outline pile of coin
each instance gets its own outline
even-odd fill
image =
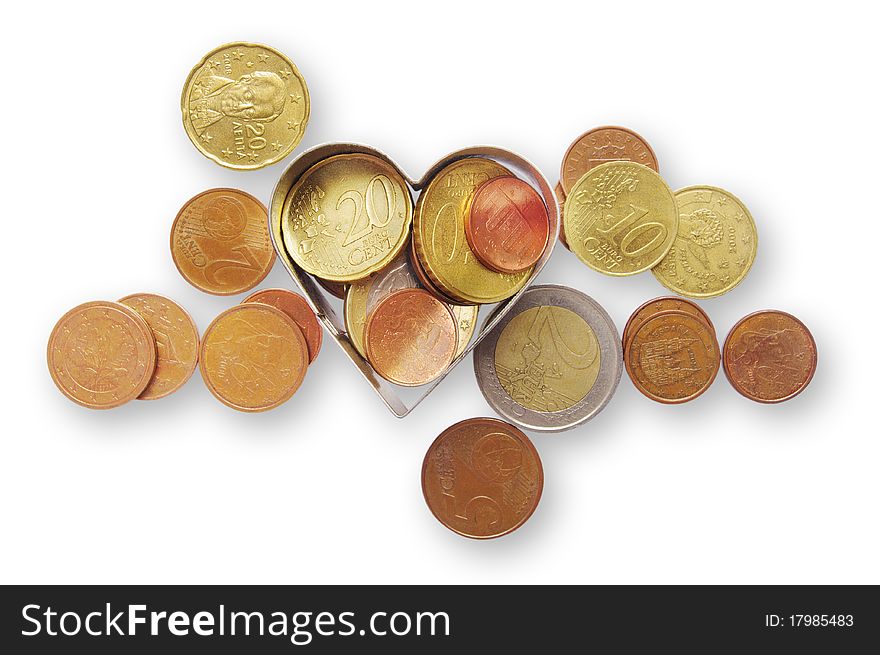
[[[91,409],[111,409],[134,399],[150,400],[165,397],[183,386],[198,366],[208,389],[226,405],[242,411],[262,411],[280,405],[296,392],[310,363],[316,358],[322,343],[322,329],[307,302],[297,294],[281,289],[263,289],[247,297],[243,302],[224,311],[212,322],[200,340],[196,324],[182,306],[165,296],[143,293],[126,296],[117,302],[95,301],[79,305],[62,316],[51,333],[46,354],[50,373],[58,388],[71,400]]]
[[[660,176],[657,159],[647,141],[631,130],[620,127],[601,127],[586,132],[570,146],[563,159],[559,183],[555,190],[563,213],[560,239],[579,259],[593,269],[608,275],[623,276],[650,270],[661,284],[680,295],[696,298],[716,297],[732,289],[745,278],[755,259],[757,244],[755,224],[746,206],[732,193],[713,186],[691,186],[672,192]]]
[[[369,152],[350,151],[319,158],[293,180],[283,202],[279,235],[283,252],[298,269],[310,275],[331,294],[344,299],[345,332],[352,347],[384,379],[401,386],[421,386],[439,378],[464,351],[474,333],[479,305],[500,302],[519,292],[528,282],[535,266],[548,247],[551,223],[548,209],[537,189],[490,156],[465,156],[439,167],[424,184],[415,204],[412,192],[415,188],[389,160]]]
[[[767,403],[783,402],[800,393],[812,379],[817,363],[816,347],[812,335],[802,322],[785,312],[766,310],[752,314],[742,319],[732,328],[725,341],[723,351],[719,349],[714,327],[706,312],[695,303],[683,298],[666,296],[654,299],[640,306],[627,321],[623,336],[624,358],[628,375],[638,390],[653,400],[669,404],[687,402],[703,394],[713,382],[722,363],[728,379],[736,390],[750,399]]]

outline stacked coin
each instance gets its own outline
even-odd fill
[[[464,157],[438,169],[427,182],[414,205],[411,185],[394,165],[377,155],[363,152],[344,152],[318,159],[296,178],[283,201],[280,228],[281,244],[292,261],[333,295],[343,296],[345,325],[349,343],[383,378],[402,386],[420,386],[440,377],[466,348],[474,332],[479,305],[499,302],[518,292],[527,282],[548,245],[551,219],[540,193],[495,160],[484,157]]]
[[[62,393],[78,404],[94,409],[106,409],[116,407],[136,398],[147,400],[164,397],[181,387],[194,372],[199,357],[199,332],[193,320],[182,307],[170,299],[153,294],[133,294],[114,302],[98,301],[85,303],[70,310],[57,323],[51,333],[47,349],[47,360],[51,376]]]
[[[242,411],[261,411],[275,407],[291,397],[301,383],[310,362],[314,361],[321,347],[322,330],[313,311],[300,295],[281,289],[265,289],[252,294],[240,304],[224,311],[210,325],[200,341],[198,329],[189,314],[178,304],[166,297],[143,293],[129,295],[116,302],[89,302],[70,310],[58,322],[50,335],[47,357],[50,373],[58,388],[71,400],[89,408],[102,409],[116,407],[135,398],[147,400],[165,397],[183,386],[198,365],[208,389],[226,405]]]
[[[660,283],[679,295],[697,298],[715,297],[729,291],[743,280],[754,262],[757,244],[757,233],[753,219],[744,204],[731,193],[713,186],[691,186],[672,192],[660,176],[656,157],[647,142],[633,131],[619,127],[600,127],[583,134],[570,146],[563,159],[557,196],[564,209],[559,237],[580,260],[597,271],[614,276],[631,275],[650,269]]]
[[[661,297],[645,303],[634,312],[626,323],[623,335],[624,360],[627,373],[638,390],[652,400],[670,404],[687,402],[704,393],[715,379],[720,366],[720,354],[714,328],[708,316],[696,303],[678,297]]]
[[[810,383],[816,368],[816,346],[811,334],[801,321],[784,312],[769,310],[754,313],[740,320],[728,334],[723,350],[719,349],[714,327],[706,312],[694,302],[682,298],[668,296],[650,300],[638,308],[628,320],[623,335],[624,360],[627,372],[635,387],[646,396],[658,402],[670,404],[687,402],[703,394],[713,382],[723,362],[728,381],[739,393],[757,402],[772,403],[785,401],[797,395]]]

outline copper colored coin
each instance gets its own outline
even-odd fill
[[[124,297],[118,301],[136,311],[146,322],[154,336],[157,356],[155,370],[147,386],[137,398],[144,400],[151,400],[164,397],[174,392],[190,379],[197,366],[199,353],[199,331],[190,314],[173,300],[156,294],[138,293]]]
[[[723,359],[725,373],[732,386],[741,394],[755,401],[766,403],[775,403],[787,400],[799,394],[812,381],[817,365],[817,350],[815,342],[809,330],[799,319],[785,312],[773,310],[763,310],[746,316],[733,326],[725,341]]]
[[[539,455],[531,442],[522,431],[503,421],[492,418],[473,418],[456,423],[442,432],[428,449],[422,467],[422,490],[429,509],[442,524],[460,535],[477,539],[495,538],[516,530],[530,517],[538,505],[543,489],[543,470]]]
[[[67,312],[52,329],[47,348],[47,361],[51,377],[61,392],[76,403],[92,409],[106,409],[119,406],[139,396],[148,385],[156,367],[156,350],[154,338],[146,322],[137,312],[119,303],[97,301],[82,304]]]
[[[642,393],[653,400],[669,404],[683,403],[698,397],[712,384],[720,367],[720,354],[714,330],[698,318],[680,311],[665,311],[654,315],[634,331],[624,350],[624,361],[626,369],[635,387]]]
[[[597,127],[585,133],[574,141],[564,155],[560,179],[564,192],[568,194],[580,178],[590,170],[604,163],[616,161],[631,161],[646,166],[659,173],[656,156],[650,146],[640,135],[626,128],[614,126]]]
[[[570,250],[565,234],[563,217],[566,195],[560,183],[557,184],[554,190],[559,210],[559,240],[566,248]]]
[[[243,302],[255,302],[272,306],[284,312],[295,322],[302,332],[307,342],[309,355],[309,363],[313,362],[317,357],[322,345],[323,330],[314,312],[303,297],[293,292],[283,289],[271,288],[258,290],[246,298]]]
[[[715,328],[705,311],[693,301],[675,296],[664,296],[647,301],[635,310],[626,323],[621,341],[625,346],[638,327],[653,315],[665,311],[679,311],[691,315],[707,324],[714,333]]]
[[[278,308],[258,303],[244,303],[232,307],[218,315],[206,330],[202,340],[200,359],[200,370],[207,387],[215,397],[228,406],[240,411],[255,412],[274,408],[288,400],[300,386],[308,366],[308,346],[301,330],[293,320]]]
[[[497,272],[513,274],[529,269],[537,262],[544,250],[549,236],[549,218],[547,209],[541,197],[531,185],[513,176],[503,176],[488,180],[477,187],[470,201],[465,217],[465,233],[468,243],[478,260],[488,268]]]
[[[233,295],[251,289],[266,277],[275,261],[275,253],[268,231],[267,209],[261,202],[249,194],[236,189],[219,188],[204,191],[188,201],[179,212],[172,226],[170,243],[173,260],[181,275],[196,288],[215,295]]]
[[[322,288],[335,297],[341,300],[344,300],[348,285],[344,283],[326,280],[317,276],[313,276],[313,278]]]
[[[365,329],[365,347],[368,360],[380,375],[390,381],[403,386],[416,386],[428,383],[443,373],[452,361],[457,350],[457,329],[454,317],[448,306],[423,289],[403,289],[387,296],[380,302],[368,317]]]

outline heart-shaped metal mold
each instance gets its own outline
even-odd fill
[[[393,414],[399,418],[405,417],[435,389],[442,381],[476,346],[504,316],[510,307],[532,283],[549,259],[558,236],[560,222],[556,198],[548,181],[532,163],[515,153],[494,146],[474,146],[454,152],[440,159],[418,180],[412,179],[385,153],[365,145],[349,143],[329,143],[309,149],[293,160],[281,176],[273,191],[269,213],[269,230],[276,251],[291,277],[304,294],[308,302],[332,337]],[[526,285],[511,297],[494,306],[491,312],[484,305],[477,331],[465,350],[458,356],[440,377],[423,386],[411,388],[397,386],[378,375],[367,360],[359,354],[349,340],[341,314],[335,307],[341,302],[330,295],[307,273],[294,262],[285,249],[282,237],[283,206],[290,190],[303,173],[316,163],[328,157],[350,153],[368,154],[382,159],[397,170],[411,188],[414,199],[441,170],[454,162],[467,157],[483,157],[496,161],[533,186],[539,193],[547,206],[551,225],[547,246],[536,264]]]

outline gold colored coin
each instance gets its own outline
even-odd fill
[[[151,400],[164,397],[174,392],[187,382],[195,370],[198,362],[199,348],[199,334],[197,326],[187,311],[171,299],[155,294],[139,293],[124,297],[118,301],[136,311],[145,321],[155,337],[156,351],[156,363],[155,370],[147,386],[137,398],[144,400]]]
[[[119,406],[139,396],[149,383],[156,366],[156,350],[154,338],[146,322],[136,311],[118,303],[96,301],[80,305],[67,312],[53,328],[47,347],[47,363],[53,380],[61,392],[71,400],[83,406],[94,409],[106,409]]]
[[[659,282],[669,289],[684,296],[703,298],[718,296],[732,289],[744,279],[755,260],[758,237],[754,221],[745,205],[734,195],[720,188],[708,186],[692,186],[676,191],[674,195],[679,215],[679,224],[677,236],[668,254],[652,271]]]
[[[405,250],[382,270],[365,279],[353,283],[347,288],[343,311],[346,328],[350,341],[361,356],[365,357],[364,333],[367,317],[381,300],[392,293],[402,289],[419,287],[419,282],[409,263],[407,253]]]
[[[302,332],[293,320],[278,308],[258,303],[244,303],[228,309],[215,318],[206,330],[202,341],[200,357],[200,370],[206,385],[213,395],[226,405],[240,411],[255,412],[271,409],[287,401],[298,389],[305,375],[309,362],[308,346]]]
[[[456,323],[458,334],[458,347],[454,357],[458,357],[465,349],[472,338],[476,328],[479,306],[475,305],[463,305],[451,304],[450,306]]]
[[[346,291],[343,310],[346,331],[352,345],[362,357],[366,357],[363,338],[367,315],[367,299],[369,292],[369,280],[356,282],[348,286]]]
[[[554,412],[566,410],[584,399],[597,381],[601,365],[601,354],[597,337],[588,323],[580,316],[567,308],[556,306],[538,306],[524,311],[513,318],[504,328],[497,341],[494,356],[495,367],[502,387],[515,402],[528,409],[541,412]],[[539,385],[527,384],[529,378],[544,381]]]
[[[614,276],[632,275],[652,268],[669,252],[678,231],[678,215],[673,194],[660,176],[651,169],[633,162],[610,162],[593,168],[577,181],[565,202],[563,217],[565,235],[571,251],[586,264],[597,271]]]
[[[296,263],[309,273],[332,282],[353,282],[364,278],[388,265],[407,243],[413,214],[412,198],[405,180],[393,166],[375,156],[351,153],[333,156],[319,161],[302,174],[288,194],[282,213],[282,232],[285,248]]]
[[[462,303],[481,304],[498,302],[513,295],[527,283],[533,267],[514,274],[502,274],[489,269],[478,261],[467,242],[464,225],[469,202],[478,186],[489,179],[513,174],[495,161],[483,158],[465,158],[449,165],[436,174],[418,198],[414,220],[413,236],[416,252],[425,272],[442,293]]]
[[[181,102],[183,122],[187,135],[200,152],[222,166],[240,170],[258,169],[282,160],[292,152],[302,138],[310,113],[309,93],[305,81],[291,60],[273,48],[258,44],[238,42],[224,45],[208,53],[190,73],[184,85]]]
[[[251,289],[266,277],[274,264],[276,255],[268,233],[267,210],[261,202],[249,194],[236,189],[222,188],[204,191],[188,201],[180,210],[172,226],[170,244],[173,261],[181,274],[189,283],[202,291],[216,295],[233,295]]]

